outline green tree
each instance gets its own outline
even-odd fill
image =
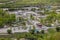
[[[46,32],[43,30],[41,30],[41,33],[44,34]]]
[[[59,32],[60,32],[60,27],[56,27],[56,31]]]
[[[34,20],[34,17],[31,13],[30,18],[30,19]]]
[[[37,8],[32,8],[31,11],[35,11],[36,9]]]
[[[8,29],[7,32],[9,34],[13,33],[12,32],[12,30]]]

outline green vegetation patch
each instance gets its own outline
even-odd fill
[[[8,2],[13,0],[0,0],[0,3],[3,3]]]

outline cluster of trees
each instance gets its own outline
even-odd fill
[[[48,25],[55,24],[57,19],[58,23],[60,20],[60,14],[57,14],[57,13],[53,11],[54,12],[48,12],[48,16],[45,17],[47,18],[43,18],[39,21],[43,24],[47,24]]]
[[[29,40],[60,40],[60,32],[56,32],[55,29],[48,29],[48,32],[50,33],[44,33],[44,30],[41,31],[41,34],[40,32],[34,33],[34,30],[30,30],[32,31],[28,33],[19,33],[11,34],[10,37],[12,35],[14,37],[18,40],[22,39],[23,38]],[[5,38],[0,38],[0,40],[4,40],[6,39]],[[9,29],[8,31],[9,35],[11,32]],[[7,39],[6,40],[9,39],[7,37]]]
[[[27,18],[19,17],[19,22],[23,25],[25,26],[26,25],[26,21],[29,20]]]
[[[26,38],[29,40],[31,39],[32,40],[59,40],[60,38],[59,39],[60,35],[60,32],[56,32],[56,30],[52,28],[53,29],[49,29],[47,30],[48,32],[46,34],[44,30],[40,31],[41,32],[37,31],[36,34],[34,29],[30,30],[30,32],[28,33],[22,33],[14,34],[14,37],[18,38],[16,39],[19,40],[17,39],[21,40],[19,39],[23,38],[27,39]],[[23,35],[22,36],[22,34],[23,34]]]
[[[15,20],[15,14],[9,14],[8,12],[4,11],[1,9],[0,10],[0,27],[4,27],[2,26],[9,24],[7,25],[11,25],[14,21],[15,23],[16,18]]]

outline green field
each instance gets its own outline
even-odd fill
[[[23,3],[21,4],[30,3],[51,3],[56,2],[60,2],[60,0],[14,0],[15,1],[19,3],[17,4]],[[13,0],[0,0],[0,2],[4,2],[13,1]]]
[[[3,3],[11,1],[12,0],[0,0],[0,3]]]
[[[59,4],[60,2],[60,0],[18,0],[13,4],[18,5],[42,5],[42,4],[46,5],[51,4],[49,5],[54,4],[52,5],[56,4]]]
[[[1,5],[3,4],[0,4],[1,6],[0,7],[10,7],[8,8],[14,7],[18,7],[28,5],[29,6],[34,5],[32,6],[37,5],[55,5],[60,4],[60,0],[14,0],[14,2],[12,3],[6,3],[7,2],[12,0],[0,0],[0,2],[6,2],[4,3],[6,4]]]

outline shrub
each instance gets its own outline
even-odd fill
[[[37,35],[38,34],[41,32],[37,31]]]
[[[44,30],[41,30],[41,33],[44,34],[45,33]]]
[[[31,32],[29,33],[34,34],[35,32],[35,30],[33,29],[29,31]]]
[[[9,29],[7,30],[8,34],[11,34],[13,32]]]
[[[60,27],[56,27],[56,31],[59,32],[60,32]]]
[[[49,23],[45,26],[50,27],[51,27],[51,24]]]
[[[35,11],[36,9],[37,8],[32,8],[31,11]]]
[[[11,8],[7,10],[12,11],[18,10],[14,8]]]

